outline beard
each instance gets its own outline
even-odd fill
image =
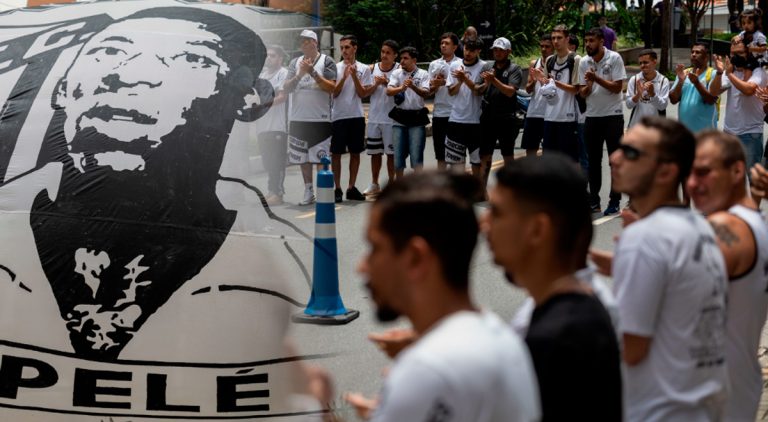
[[[400,317],[399,313],[390,307],[383,305],[378,305],[376,311],[376,317],[379,322],[390,322],[394,321]]]
[[[193,121],[165,135],[158,147],[142,151],[147,165],[142,171],[117,171],[97,165],[86,158],[83,171],[78,170],[64,151],[64,170],[56,201],[50,201],[46,192],[41,192],[34,201],[30,217],[31,226],[40,260],[70,334],[70,341],[78,356],[99,360],[114,360],[145,321],[188,280],[194,277],[217,253],[235,220],[236,212],[225,209],[216,196],[215,187],[228,133],[215,132]],[[77,147],[84,140],[97,135],[82,132],[70,144]]]

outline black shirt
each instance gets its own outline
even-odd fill
[[[518,107],[516,94],[510,97],[506,96],[491,83],[483,95],[483,102],[482,119],[509,119],[513,118]],[[522,82],[522,72],[519,66],[510,62],[505,67],[500,69],[495,67],[495,64],[492,62],[487,64],[483,71],[493,70],[497,79],[502,83],[506,85],[512,85],[519,89]]]
[[[534,310],[526,338],[531,354],[539,384],[543,416],[542,421],[622,421],[622,387],[618,341],[608,313],[598,299],[593,296],[575,293],[566,293],[553,296]]]

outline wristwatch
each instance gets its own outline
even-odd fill
[[[318,72],[314,69],[312,69],[311,73],[310,71],[310,75],[312,78],[316,78],[318,76]]]

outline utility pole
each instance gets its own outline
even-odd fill
[[[672,37],[671,36],[671,18],[673,15],[673,4],[672,0],[663,0],[662,28],[661,41],[661,52],[660,71],[663,73],[667,73],[671,68]]]

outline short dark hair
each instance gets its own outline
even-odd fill
[[[407,46],[402,48],[399,50],[399,55],[406,54],[406,53],[410,55],[410,57],[414,59],[418,59],[419,55],[418,51],[415,47],[411,46]]]
[[[345,35],[340,38],[340,42],[345,40],[349,41],[352,46],[357,46],[358,44],[358,40],[356,36],[354,35],[348,34],[350,35]]]
[[[569,42],[568,40],[569,45],[573,45],[576,48],[578,48],[580,44],[578,37],[574,34],[569,34]]]
[[[601,28],[597,27],[596,27],[589,29],[585,34],[585,38],[591,36],[595,37],[599,39],[604,39],[604,34]]]
[[[657,130],[660,134],[660,138],[658,148],[660,161],[673,163],[677,164],[679,171],[678,179],[683,184],[690,173],[695,154],[696,142],[695,138],[691,131],[682,124],[677,121],[657,116],[646,116],[641,119],[639,123],[645,127]]]
[[[468,38],[464,43],[464,48],[473,51],[481,50],[483,47],[483,43],[481,39],[477,38]]]
[[[753,22],[756,31],[762,29],[762,13],[761,9],[757,8],[749,9],[743,11],[739,17],[740,21],[745,18]]]
[[[583,268],[586,263],[586,259],[593,232],[589,198],[586,188],[587,182],[580,168],[569,158],[562,154],[550,152],[541,156],[532,156],[512,161],[497,172],[498,187],[511,190],[518,205],[531,212],[540,212],[548,215],[556,229],[557,237],[555,246],[556,250],[569,265],[575,269]]]
[[[449,38],[452,43],[457,46],[459,45],[459,38],[455,33],[451,32],[445,32],[440,36],[439,40],[441,41],[446,38]]]
[[[647,55],[651,57],[652,60],[658,60],[658,56],[656,52],[654,50],[650,49],[644,49],[643,51],[642,49],[638,55],[638,57],[639,57]]]
[[[551,33],[544,33],[546,34],[542,34],[539,39],[540,42],[545,41],[551,41]]]
[[[551,32],[560,32],[565,38],[569,38],[570,33],[566,25],[562,24],[558,24],[553,28]]]
[[[720,149],[720,158],[724,167],[730,167],[735,163],[740,161],[746,163],[746,156],[743,145],[739,139],[734,135],[715,129],[709,129],[699,132],[696,136],[696,145],[699,146],[707,142],[714,142]]]
[[[469,283],[469,269],[479,230],[473,203],[483,195],[479,181],[474,176],[445,172],[427,171],[408,175],[388,184],[378,197],[374,205],[380,212],[379,227],[390,238],[396,251],[401,251],[413,237],[422,237],[438,257],[443,275],[450,286],[456,289],[467,290]]]
[[[386,46],[391,48],[396,54],[398,53],[400,49],[399,45],[396,41],[391,39],[388,39],[382,42],[382,46]]]
[[[699,46],[704,48],[706,54],[709,55],[710,50],[709,49],[709,44],[705,42],[699,41],[696,42],[695,41],[691,47],[691,51],[692,51],[694,47]]]

